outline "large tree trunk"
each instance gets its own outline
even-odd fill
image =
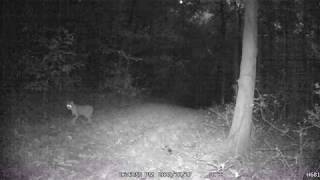
[[[228,140],[231,146],[234,150],[233,154],[234,153],[238,155],[244,153],[250,144],[250,136],[252,120],[252,115],[254,92],[255,87],[256,69],[257,45],[257,9],[258,9],[256,0],[245,0],[245,9],[244,26],[243,37],[242,56],[240,68],[240,76],[238,82],[238,87],[239,87],[236,101],[236,105],[234,114],[233,121],[229,135]]]
[[[238,93],[238,88],[236,84],[235,83],[237,79],[238,81],[240,69],[241,43],[241,31],[242,33],[241,26],[241,7],[237,5],[237,3],[235,0],[234,5],[235,9],[236,7],[235,14],[235,30],[234,35],[235,33],[234,42],[235,42],[234,45],[233,64],[233,80],[232,84],[233,92],[233,100],[236,101],[237,91]]]

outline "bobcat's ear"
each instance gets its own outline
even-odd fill
[[[67,103],[65,104],[73,104],[75,103],[71,100],[69,100],[65,102]]]

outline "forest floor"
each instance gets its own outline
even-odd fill
[[[227,135],[228,126],[223,120],[205,110],[197,110],[161,103],[140,102],[122,106],[99,106],[95,111],[92,125],[81,119],[74,125],[70,124],[71,115],[67,113],[50,117],[50,120],[40,123],[25,122],[21,118],[14,127],[7,129],[8,134],[2,138],[2,153],[0,168],[0,179],[45,179],[56,180],[66,179],[87,180],[166,179],[190,179],[194,180],[209,179],[295,179],[295,169],[289,166],[293,163],[284,158],[281,151],[256,149],[245,158],[233,157],[227,154],[224,141]],[[285,141],[274,138],[272,139],[285,146]],[[276,143],[270,140],[270,144]]]

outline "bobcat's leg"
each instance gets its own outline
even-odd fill
[[[78,116],[76,116],[71,120],[73,121],[71,121],[73,125],[75,124],[77,119],[78,119]]]
[[[88,119],[88,123],[92,123],[92,116],[90,116],[86,119]]]

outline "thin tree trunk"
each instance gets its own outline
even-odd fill
[[[6,7],[8,2],[5,0],[1,2],[0,2],[2,6],[1,21],[2,26],[1,29],[2,32],[1,33],[2,44],[1,53],[1,57],[0,61],[2,61],[1,64],[2,73],[1,74],[1,88],[4,88],[2,87],[5,83],[6,79],[6,64],[8,57],[8,53],[7,55],[8,47],[7,49],[8,44],[7,35],[6,36],[7,29],[7,25],[6,27],[8,13],[7,11],[7,7]]]
[[[135,0],[131,0],[130,10],[129,14],[128,23],[127,22],[128,26],[132,25],[133,20],[134,18],[135,8],[137,1]]]
[[[222,48],[222,56],[226,56],[225,50],[226,34],[226,26],[225,9],[225,0],[221,0],[220,3],[220,8],[221,22],[220,29],[222,37],[222,42],[224,42]],[[226,63],[227,62],[223,61],[221,63],[221,78],[220,95],[220,103],[223,104],[225,103],[225,93],[226,75]]]
[[[302,1],[303,5],[303,10],[302,8],[303,16],[303,22],[302,37],[303,45],[302,54],[302,58],[307,59],[304,61],[304,71],[306,72],[307,80],[306,84],[303,84],[305,90],[307,91],[305,109],[313,107],[312,106],[311,101],[312,97],[313,85],[312,81],[311,64],[311,60],[309,59],[313,58],[309,56],[307,52],[308,46],[308,39],[307,35],[309,31],[308,27],[312,27],[311,26],[308,21],[307,13],[306,0],[304,0]],[[309,88],[308,88],[304,86],[308,84],[310,85]]]
[[[256,0],[245,0],[245,12],[243,38],[242,58],[241,62],[240,71],[240,77],[238,81],[238,86],[239,88],[236,101],[236,105],[232,124],[228,139],[229,145],[233,148],[235,154],[241,154],[245,152],[250,145],[250,136],[252,120],[252,115],[254,92],[255,87],[256,69],[257,45],[257,13],[258,5]]]

